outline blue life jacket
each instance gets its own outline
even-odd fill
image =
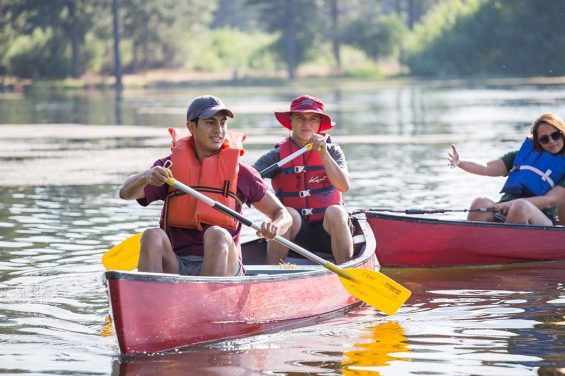
[[[565,174],[565,157],[561,154],[554,155],[547,152],[534,150],[532,140],[527,137],[517,153],[511,170],[501,192],[507,193],[521,197],[526,197],[541,196],[548,192]]]

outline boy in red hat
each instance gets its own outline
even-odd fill
[[[259,158],[252,167],[259,171],[263,171],[308,144],[312,144],[312,149],[263,177],[272,178],[272,185],[276,195],[288,209],[293,219],[293,226],[282,236],[324,257],[333,257],[338,265],[351,260],[353,253],[351,223],[342,201],[342,193],[349,191],[349,176],[345,157],[339,145],[329,142],[325,131],[336,125],[324,111],[324,104],[320,99],[307,95],[302,95],[292,101],[289,112],[275,112],[276,118],[283,126],[291,131],[291,135],[279,143],[276,147]],[[276,264],[285,260],[289,250],[276,242],[268,242],[268,259],[271,264]]]

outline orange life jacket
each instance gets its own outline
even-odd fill
[[[310,222],[320,220],[324,218],[325,210],[330,206],[336,204],[342,204],[342,194],[330,182],[317,151],[308,151],[285,165],[278,174],[273,177],[271,182],[276,195],[285,206],[296,209]],[[289,138],[279,144],[279,158],[281,160],[299,149],[298,145]]]
[[[247,135],[236,133],[228,133],[219,153],[199,161],[196,156],[193,135],[179,138],[173,128],[168,128],[173,139],[171,148],[172,152],[172,173],[174,178],[235,211],[238,199],[236,195],[239,166],[239,157],[244,153],[242,143]],[[217,225],[234,230],[237,226],[237,221],[215,209],[211,206],[173,187],[169,187],[169,192],[163,210],[163,226],[164,230],[171,226],[202,230],[202,224]]]

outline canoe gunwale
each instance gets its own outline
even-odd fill
[[[534,230],[565,231],[565,226],[559,225],[550,226],[538,225],[516,224],[489,222],[473,221],[450,219],[430,218],[418,217],[420,216],[406,215],[388,214],[378,211],[364,211],[368,219],[373,218],[380,218],[406,222],[411,222],[435,224],[447,224],[459,226],[484,227],[489,227],[509,229],[515,228],[533,231]]]

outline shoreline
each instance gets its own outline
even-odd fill
[[[123,90],[130,90],[142,88],[184,88],[207,87],[242,87],[283,86],[287,87],[302,86],[326,86],[334,84],[362,85],[364,86],[374,84],[395,86],[401,84],[411,83],[415,85],[422,84],[437,87],[469,85],[508,86],[553,85],[565,85],[565,76],[551,77],[534,76],[533,77],[422,77],[407,75],[390,75],[379,77],[359,77],[340,75],[307,75],[291,80],[278,73],[272,75],[239,77],[227,72],[209,72],[149,71],[144,73],[123,75]],[[22,92],[26,90],[56,89],[69,90],[115,90],[115,78],[111,76],[86,75],[77,79],[70,78],[53,80],[18,79],[13,77],[0,77],[0,91]]]

